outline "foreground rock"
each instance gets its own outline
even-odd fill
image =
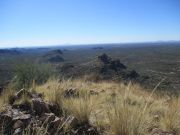
[[[36,98],[34,99],[33,97],[32,102],[32,107],[36,115],[41,115],[45,113],[49,113],[50,111],[48,104],[45,102],[40,98]]]
[[[7,135],[21,135],[26,133],[31,134],[38,134],[40,133],[50,135],[59,134],[63,134],[68,131],[63,127],[71,127],[67,134],[76,135],[86,134],[89,135],[94,135],[98,133],[96,129],[96,128],[87,123],[81,124],[79,124],[77,119],[73,116],[64,116],[62,113],[61,109],[58,105],[44,101],[43,98],[42,94],[38,93],[29,92],[24,89],[23,89],[19,91],[11,98],[13,99],[10,105],[6,106],[5,110],[4,111],[0,113],[0,128],[1,126],[0,132]],[[78,95],[77,91],[75,90],[70,89],[70,90],[65,91],[64,95],[66,98],[73,97],[77,97]],[[24,96],[28,98],[28,102],[18,102],[16,101],[21,101]]]

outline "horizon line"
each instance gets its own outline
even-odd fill
[[[15,47],[11,46],[7,47],[1,47],[0,45],[0,49],[6,49],[21,48],[37,48],[50,47],[54,47],[63,46],[61,47],[66,46],[79,46],[94,45],[102,45],[117,44],[136,44],[140,43],[138,44],[149,43],[161,43],[176,42],[180,42],[180,40],[158,40],[154,41],[137,41],[121,42],[112,42],[96,43],[71,43],[55,44],[51,44],[37,45],[33,45],[21,46],[23,47],[19,46],[13,46]]]

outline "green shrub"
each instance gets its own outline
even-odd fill
[[[20,64],[15,66],[15,76],[13,82],[14,85],[16,89],[24,88],[28,88],[32,86],[33,83],[38,84],[42,84],[46,82],[53,74],[53,71],[50,65],[48,64],[44,64],[30,63],[24,62],[26,63]]]

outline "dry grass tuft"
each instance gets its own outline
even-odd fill
[[[164,114],[161,119],[160,122],[161,127],[166,130],[171,131],[173,131],[177,133],[175,134],[180,134],[180,98],[176,99],[178,98],[175,98],[167,104],[167,108],[164,113]]]
[[[8,87],[4,90],[0,96],[0,111],[3,111],[4,110],[4,106],[8,104],[10,102],[11,102],[13,96],[15,92],[15,90],[13,90],[10,86]]]
[[[74,98],[66,99],[64,102],[64,106],[67,111],[74,116],[78,120],[78,124],[82,125],[83,124],[89,123],[90,117],[91,114],[94,108],[94,104],[92,103],[94,103],[92,99],[89,95],[89,93],[85,91],[81,91],[79,95],[79,98]]]
[[[118,93],[113,99],[114,102],[111,102],[107,110],[107,114],[108,116],[112,134],[117,135],[139,135],[147,133],[147,127],[145,128],[147,121],[146,121],[148,117],[146,113],[147,113],[147,110],[144,108],[143,99],[139,97],[138,99],[131,91],[136,90],[135,88],[134,88],[129,84],[124,92],[124,94]]]

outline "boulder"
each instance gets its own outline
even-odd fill
[[[60,125],[62,122],[62,121],[59,117],[55,117],[55,118],[52,122],[51,120],[50,126],[57,130],[57,129]]]
[[[10,124],[11,122],[12,124],[12,116],[8,114],[1,114],[0,117],[0,124],[6,125],[6,126]]]
[[[31,112],[32,111],[32,107],[30,102],[23,102],[25,103],[18,104],[17,107],[22,111],[26,111]]]
[[[49,125],[48,132],[53,135],[54,134],[60,133],[62,130],[63,129],[59,129],[61,125],[64,121],[61,121],[63,120],[58,117],[55,117],[55,119],[49,123]]]
[[[52,103],[48,103],[49,110],[53,113],[58,116],[62,114],[62,110],[60,108],[58,104]]]
[[[43,114],[44,113],[49,113],[50,111],[47,103],[45,102],[40,98],[33,98],[32,100],[32,104],[33,112],[34,110],[36,114],[39,115]]]
[[[14,130],[15,129],[22,128],[24,124],[21,120],[17,120],[13,125]]]
[[[20,120],[24,120],[22,121],[28,120],[32,117],[30,116],[32,115],[28,114],[19,113],[19,114],[13,117],[13,121]]]
[[[14,134],[12,135],[22,135],[23,130],[21,128],[17,128],[14,132]]]

